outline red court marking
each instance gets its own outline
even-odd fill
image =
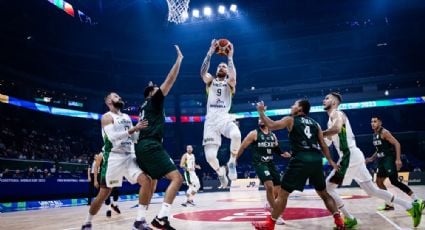
[[[209,210],[190,212],[176,214],[172,217],[184,220],[201,221],[231,222],[249,222],[253,221],[264,220],[268,214],[270,216],[270,212],[264,209],[256,208],[243,208],[241,209],[235,209],[213,210]],[[329,211],[325,209],[315,208],[286,208],[282,217],[286,220],[292,220],[314,218],[330,216]]]
[[[252,202],[261,201],[260,199],[256,198],[239,198],[235,199],[225,199],[217,200],[217,202]],[[294,195],[289,197],[290,200],[319,200],[320,198],[319,196],[315,195],[304,195],[300,196],[296,195]],[[369,198],[369,196],[363,195],[342,195],[344,194],[340,195],[342,199],[362,199]]]

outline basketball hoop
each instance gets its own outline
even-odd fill
[[[189,4],[190,0],[167,0],[169,12],[168,15],[168,20],[169,22],[173,22],[177,24],[183,23],[188,17],[188,12]]]

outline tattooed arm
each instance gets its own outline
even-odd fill
[[[200,74],[205,84],[210,84],[213,79],[212,75],[209,72],[208,74],[208,69],[209,69],[211,57],[215,50],[218,44],[217,43],[215,39],[214,38],[211,42],[211,45],[207,54],[202,64]]]
[[[228,63],[228,75],[229,77],[228,82],[231,87],[232,87],[233,91],[233,93],[235,93],[236,81],[236,70],[234,65],[233,60],[234,47],[232,43],[230,43],[229,46]]]

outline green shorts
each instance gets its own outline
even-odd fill
[[[264,184],[265,181],[272,181],[274,186],[282,184],[280,182],[280,176],[276,169],[276,168],[273,162],[262,162],[260,163],[254,163],[253,166],[260,181]]]
[[[177,170],[177,168],[172,160],[168,154],[163,147],[161,142],[152,139],[140,140],[135,146],[135,149],[137,162],[139,166],[143,171],[145,173],[154,179],[160,179],[166,175],[170,172]]]
[[[323,169],[321,156],[316,152],[300,152],[291,158],[282,179],[281,186],[283,189],[290,193],[296,190],[303,191],[306,182],[309,178],[309,184],[314,186],[317,191],[323,191],[326,187],[325,179]],[[305,160],[300,154],[316,154],[317,157],[310,158],[310,160]]]
[[[379,159],[378,164],[378,168],[377,177],[383,178],[388,177],[390,177],[394,175],[397,175],[397,171],[395,163],[395,159],[392,157],[385,157],[381,159]]]
[[[331,182],[338,185],[341,185],[344,180],[345,175],[348,169],[350,161],[350,157],[351,153],[349,149],[345,149],[347,150],[342,150],[343,154],[342,158],[339,163],[340,169],[337,171],[335,173],[329,180]]]

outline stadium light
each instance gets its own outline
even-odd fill
[[[196,18],[199,18],[200,17],[200,13],[198,9],[194,9],[192,12],[192,16]]]
[[[230,9],[230,11],[235,12],[237,11],[237,5],[235,4],[231,4]]]
[[[203,12],[204,16],[208,16],[207,17],[212,15],[212,9],[209,7],[204,7]]]
[[[219,15],[220,14],[224,14],[226,10],[225,7],[226,6],[220,5],[218,8]]]
[[[183,21],[186,21],[188,19],[189,15],[187,11],[186,11],[182,13],[182,17]]]

